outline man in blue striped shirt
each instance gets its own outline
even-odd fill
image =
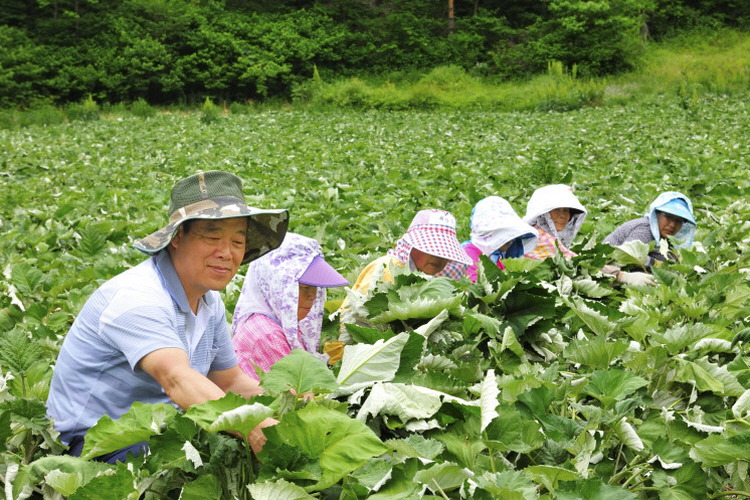
[[[240,179],[229,172],[209,171],[191,176],[177,183],[172,190],[168,226],[135,243],[135,247],[152,257],[106,282],[89,298],[66,336],[55,367],[47,403],[48,413],[72,455],[81,454],[86,432],[105,414],[115,420],[127,412],[135,401],[150,403],[171,403],[182,409],[224,396],[229,391],[249,398],[262,392],[257,382],[239,368],[232,346],[223,302],[218,292],[226,286],[242,265],[279,246],[285,235],[288,222],[288,212],[284,210],[261,210],[246,206]],[[137,455],[147,449],[146,443],[138,443],[95,459],[108,462],[123,461],[129,452]],[[255,449],[261,447],[265,437],[257,428],[248,439]]]

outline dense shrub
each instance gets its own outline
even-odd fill
[[[654,0],[565,0],[456,2],[455,28],[448,27],[446,4],[431,0],[329,1],[322,3],[297,0],[261,1],[121,0],[93,0],[70,2],[7,0],[0,10],[0,98],[0,107],[34,107],[42,104],[79,102],[89,96],[99,102],[132,102],[141,98],[153,104],[200,103],[207,97],[226,102],[272,99],[312,100],[321,87],[309,81],[316,67],[326,76],[351,77],[428,70],[435,67],[458,66],[474,75],[501,81],[544,73],[550,60],[560,61],[567,67],[577,66],[582,77],[624,72],[640,65],[644,40],[673,33],[675,25],[711,29],[750,18],[750,4],[736,0],[708,0],[701,2]],[[430,89],[416,89],[415,101],[433,102]],[[397,107],[404,106],[404,95],[376,99]]]

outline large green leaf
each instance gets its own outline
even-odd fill
[[[417,472],[414,477],[415,481],[421,483],[432,491],[438,493],[441,491],[450,491],[458,488],[470,477],[470,473],[462,467],[448,462],[443,462],[421,471]]]
[[[267,433],[270,441],[272,436],[286,444],[297,448],[310,457],[319,459],[324,475],[317,484],[306,489],[308,492],[327,488],[338,481],[346,474],[364,465],[370,458],[385,453],[388,449],[365,424],[336,411],[310,404],[301,410],[285,414],[273,433]],[[263,461],[263,451],[258,457]]]
[[[441,398],[435,393],[423,391],[418,387],[392,383],[376,383],[371,389],[367,399],[362,405],[357,415],[357,419],[364,421],[370,416],[387,415],[397,415],[401,421],[405,423],[413,419],[425,419],[433,416],[440,408],[442,404]]]
[[[613,255],[616,261],[622,266],[633,265],[642,267],[648,262],[648,254],[650,250],[650,245],[637,240],[630,240],[615,248]]]
[[[596,337],[590,340],[576,340],[572,342],[565,348],[564,352],[566,356],[570,361],[594,368],[604,369],[610,366],[628,347],[627,343],[620,341],[610,341],[603,337]]]
[[[694,463],[689,463],[675,471],[670,471],[654,470],[652,476],[653,486],[659,489],[659,498],[666,500],[703,500],[709,497],[707,485],[708,479],[707,475],[699,466]]]
[[[550,491],[555,491],[561,481],[572,481],[579,479],[579,475],[575,472],[564,468],[545,465],[529,466],[523,470],[523,474],[540,483]]]
[[[689,346],[706,337],[713,334],[713,330],[706,325],[699,323],[695,324],[689,324],[676,326],[669,329],[663,333],[657,332],[653,334],[653,340],[664,344],[672,354],[677,354]]]
[[[139,442],[146,441],[152,436],[161,432],[177,415],[177,411],[174,406],[166,404],[147,404],[135,402],[130,409],[119,419],[113,420],[107,415],[102,416],[96,424],[87,432],[81,457],[85,459],[89,459],[121,449]]]
[[[413,318],[433,318],[446,309],[450,310],[459,305],[463,297],[457,292],[451,281],[447,278],[434,278],[427,280],[423,279],[412,284],[400,286],[396,290],[392,289],[385,293],[375,294],[365,305],[370,313],[370,321],[374,324],[382,324],[397,320],[405,320]]]
[[[58,456],[50,455],[39,459],[28,465],[26,470],[29,480],[29,486],[36,484],[43,478],[56,491],[64,495],[69,495],[98,475],[105,471],[111,469],[111,465],[98,462],[85,460],[79,457],[64,455]]]
[[[361,344],[345,346],[340,370],[336,381],[342,386],[342,391],[346,385],[350,387],[382,381],[388,381],[393,379],[399,366],[401,353],[409,338],[409,333],[401,333],[386,341],[379,340],[374,344]]]
[[[563,483],[556,493],[555,498],[559,500],[637,500],[637,495],[622,488],[608,485],[602,482],[600,479],[593,478],[591,479],[580,479],[573,482],[567,482]]]
[[[690,452],[690,457],[707,467],[714,467],[721,466],[741,460],[745,461],[750,460],[750,431],[746,431],[730,437],[725,437],[721,435],[712,435],[703,440],[696,442]]]
[[[276,395],[293,389],[298,395],[309,393],[329,393],[335,391],[338,387],[335,377],[322,360],[304,350],[295,349],[272,365],[270,371],[261,376],[261,385],[267,394]]]
[[[128,469],[126,465],[121,464],[116,467],[114,474],[102,474],[92,479],[68,497],[68,500],[101,500],[124,499],[131,497],[138,493],[134,478],[134,472]]]
[[[306,493],[304,489],[292,483],[279,479],[281,480],[251,484],[247,486],[254,500],[311,500],[317,498]],[[203,497],[206,498],[214,498],[212,497]]]
[[[10,281],[27,300],[26,303],[30,303],[34,301],[36,297],[34,295],[40,287],[44,279],[44,273],[37,268],[26,264],[18,264],[12,267],[11,272]]]
[[[202,474],[193,481],[183,486],[180,496],[180,500],[203,500],[211,498],[220,498],[222,493],[221,487],[216,477],[212,474]]]
[[[274,413],[272,409],[260,403],[247,404],[245,399],[235,394],[230,393],[218,400],[212,400],[204,403],[191,406],[185,413],[185,417],[193,421],[208,432],[234,431],[247,435],[265,419],[271,417]]]
[[[438,441],[432,439],[428,439],[419,434],[412,434],[408,437],[403,439],[392,439],[385,442],[385,444],[398,453],[404,456],[412,458],[420,458],[433,459],[444,450],[444,445]]]
[[[570,308],[584,323],[589,329],[597,335],[605,337],[611,333],[616,329],[616,324],[603,314],[590,307],[580,298],[565,299],[565,301]]]
[[[620,401],[629,396],[639,389],[648,385],[648,381],[629,372],[618,369],[594,371],[585,387],[587,393],[601,401],[605,407],[612,406],[616,401]]]
[[[695,362],[684,359],[675,356],[672,360],[675,366],[674,377],[676,381],[683,382],[694,385],[700,390],[713,392],[717,394],[723,394],[725,390],[724,383],[712,374],[709,366],[703,366]]]
[[[506,453],[512,451],[522,453],[526,453],[539,448],[543,445],[545,438],[539,423],[532,419],[526,418],[512,405],[502,402],[497,409],[498,416],[486,427],[486,444],[489,448]]]
[[[555,298],[547,293],[540,293],[541,290],[530,291],[517,288],[505,298],[503,304],[505,320],[513,327],[515,333],[520,337],[531,323],[537,321],[541,318],[552,318],[555,314]]]
[[[487,472],[473,479],[479,489],[481,489],[491,494],[493,498],[501,498],[504,500],[533,500],[540,497],[538,496],[535,485],[520,471],[513,471],[512,470],[493,473]]]

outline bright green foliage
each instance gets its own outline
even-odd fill
[[[317,394],[325,394],[335,391],[338,387],[335,377],[322,361],[318,358],[304,350],[294,349],[291,353],[275,363],[269,372],[261,377],[261,383],[265,393],[276,395],[286,391],[292,390],[299,395],[313,392]]]
[[[322,473],[320,480],[308,489],[312,491],[326,488],[337,482],[346,474],[362,466],[372,457],[384,453],[387,449],[366,425],[343,414],[332,410],[311,405],[299,411],[285,415],[268,439],[273,444],[279,445],[284,444],[298,449],[308,457],[319,460]],[[271,453],[272,447],[262,452],[259,458],[263,459],[266,453]]]
[[[0,207],[0,259],[5,280],[0,281],[0,450],[4,488],[14,499],[30,493],[97,499],[110,492],[126,497],[283,498],[441,498],[704,498],[750,490],[747,479],[750,373],[748,350],[750,217],[747,132],[750,120],[744,97],[697,98],[688,110],[673,93],[637,107],[529,114],[463,110],[428,113],[272,111],[222,115],[218,127],[202,124],[200,114],[156,114],[145,119],[101,113],[99,120],[0,131],[6,197]],[[477,284],[402,274],[358,305],[374,327],[352,327],[342,362],[330,368],[309,353],[293,352],[262,377],[267,393],[250,401],[234,395],[180,412],[171,407],[137,405],[121,420],[103,420],[87,435],[85,457],[147,439],[152,453],[117,467],[66,456],[45,414],[44,399],[61,341],[85,301],[100,283],[145,259],[129,243],[165,224],[168,187],[185,173],[220,167],[241,174],[251,206],[290,208],[293,230],[318,239],[328,260],[352,282],[365,264],[389,250],[419,208],[444,207],[457,216],[459,240],[467,240],[470,208],[485,195],[504,195],[521,214],[531,191],[543,182],[569,182],[590,213],[572,248],[579,256],[542,261],[508,260],[505,272],[483,258]],[[602,265],[616,261],[637,268],[647,248],[631,248],[628,256],[600,242],[618,223],[640,216],[660,190],[680,189],[695,201],[699,245],[678,251],[679,261],[652,268],[657,286],[627,289],[601,273]],[[269,439],[259,458],[229,430],[248,431],[268,415],[281,423],[264,431]],[[142,7],[144,33],[165,37],[149,19],[166,5]],[[243,271],[222,293],[229,313],[235,308]],[[450,87],[454,70],[432,74],[429,85]],[[291,391],[316,393],[312,401],[292,396]],[[332,303],[344,297],[343,289],[330,289]],[[339,325],[326,319],[327,335],[335,335]]]
[[[561,111],[594,104],[604,97],[603,84],[582,79],[574,83],[544,75],[550,63],[572,70],[574,78],[617,74],[640,65],[648,40],[693,29],[702,37],[710,36],[722,27],[743,27],[750,16],[750,9],[740,0],[691,1],[687,0],[565,0],[456,2],[453,27],[449,29],[445,2],[388,0],[383,1],[265,2],[162,0],[7,0],[0,5],[0,46],[7,48],[0,55],[0,107],[77,103],[69,109],[70,120],[96,120],[99,115],[93,102],[201,103],[207,96],[217,101],[248,102],[265,98],[291,98],[299,102],[314,101],[319,91],[324,102],[389,109],[425,109],[469,103],[481,107],[515,99],[534,101],[520,91],[499,97],[496,92],[482,92],[463,71],[495,80],[542,75],[536,91],[548,95],[538,109]],[[309,80],[317,71],[324,77],[387,74],[398,80],[413,70],[428,71],[438,68],[407,91],[395,92],[387,85],[377,89],[366,89],[360,80],[350,79],[328,90]],[[725,66],[708,79],[685,76],[684,104],[689,108],[700,88],[710,86],[714,91],[748,81],[746,71]],[[458,70],[463,74],[455,93],[435,91],[447,81],[440,77]],[[700,74],[700,67],[690,64]]]
[[[166,426],[175,418],[176,412],[173,406],[164,404],[160,405],[149,405],[137,402],[119,419],[113,421],[109,416],[103,416],[87,433],[81,457],[87,459],[106,454],[142,441],[148,441],[152,436],[160,431],[162,426]]]

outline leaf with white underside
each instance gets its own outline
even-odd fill
[[[342,362],[337,381],[342,386],[355,386],[359,384],[374,384],[375,382],[392,380],[399,366],[401,352],[409,337],[408,333],[401,333],[386,341],[380,339],[374,344],[358,344],[345,346]]]
[[[500,391],[498,387],[497,378],[493,369],[489,369],[481,384],[480,393],[481,423],[480,431],[484,431],[487,427],[498,415],[496,409],[498,405],[498,398]]]

